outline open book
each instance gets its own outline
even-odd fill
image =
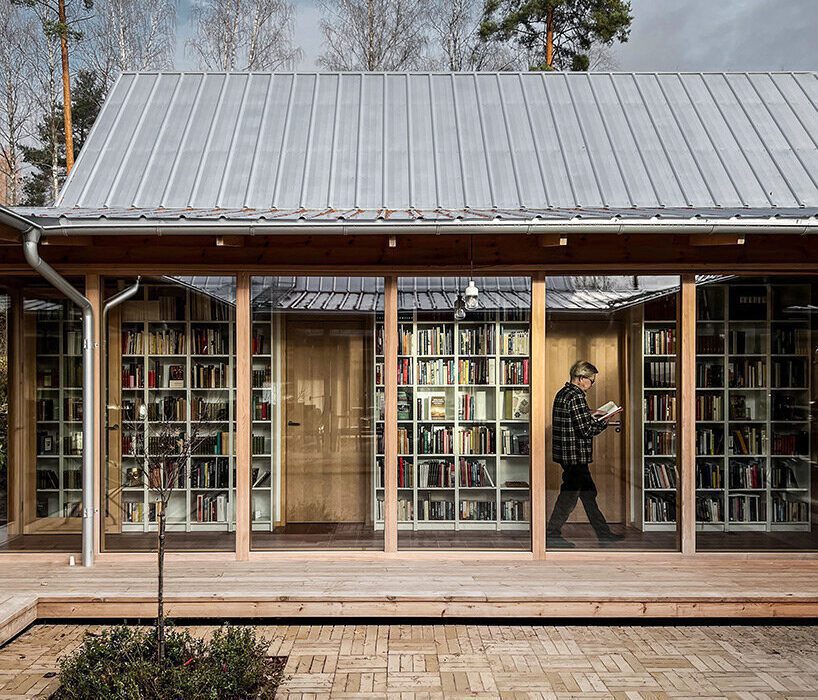
[[[601,420],[609,418],[624,410],[613,401],[609,401],[601,406],[592,413],[594,417]]]

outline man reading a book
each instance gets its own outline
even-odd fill
[[[593,460],[593,438],[608,427],[608,420],[622,409],[612,404],[606,405],[594,412],[588,406],[586,392],[594,385],[598,371],[594,365],[585,361],[577,361],[570,369],[568,382],[557,393],[554,401],[552,415],[552,459],[562,466],[563,472],[561,488],[546,530],[547,546],[570,547],[576,546],[562,537],[561,530],[579,500],[581,500],[591,525],[601,543],[621,540],[625,536],[613,534],[596,502],[597,490],[588,466]]]

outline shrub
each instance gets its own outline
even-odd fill
[[[61,688],[51,697],[58,700],[181,700],[189,697],[198,700],[236,700],[273,698],[281,678],[283,659],[266,657],[266,640],[257,636],[254,629],[225,626],[217,631],[209,643],[195,638],[187,632],[170,628],[166,630],[166,654],[163,663],[156,662],[157,644],[155,630],[146,631],[130,627],[111,628],[96,636],[88,635],[77,652],[60,660]]]

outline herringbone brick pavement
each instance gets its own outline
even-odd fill
[[[506,698],[600,698],[631,700],[662,698],[720,698],[742,700],[768,700],[788,698],[818,698],[818,628],[809,626],[579,626],[455,624],[408,624],[404,625],[303,625],[259,626],[259,630],[270,642],[270,655],[289,656],[279,697],[303,700],[325,698]],[[57,658],[77,647],[86,632],[100,627],[76,625],[37,625],[0,651],[0,699],[47,697],[57,687]],[[193,627],[194,633],[207,636],[213,627]]]

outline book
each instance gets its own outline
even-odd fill
[[[430,419],[434,421],[439,420],[446,420],[446,400],[445,395],[433,395],[430,400],[430,408],[429,415]]]
[[[608,401],[593,412],[594,417],[601,420],[609,418],[623,410],[623,408],[612,401]]]

